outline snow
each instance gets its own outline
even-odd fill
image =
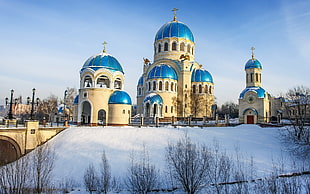
[[[57,182],[69,179],[73,179],[83,187],[83,178],[84,172],[87,166],[92,162],[96,167],[100,163],[102,151],[104,150],[111,166],[112,175],[121,178],[125,178],[130,162],[130,153],[142,151],[145,146],[150,155],[151,161],[158,168],[163,171],[165,167],[165,149],[169,142],[173,143],[183,137],[186,132],[193,142],[213,146],[215,140],[218,142],[222,150],[225,150],[228,155],[235,155],[237,149],[244,160],[249,160],[252,156],[259,175],[264,176],[268,174],[272,169],[273,163],[281,158],[286,158],[290,155],[284,150],[280,140],[278,128],[262,128],[256,125],[241,125],[236,127],[208,127],[204,128],[194,127],[182,127],[178,128],[170,127],[144,127],[140,128],[136,127],[71,127],[62,132],[52,139],[49,143],[55,150],[57,156],[54,172],[54,181]]]

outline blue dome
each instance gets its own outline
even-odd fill
[[[153,79],[162,78],[162,79],[166,78],[176,80],[178,80],[178,77],[175,71],[171,66],[163,64],[159,65],[154,66],[148,74],[147,80],[148,79]]]
[[[258,98],[264,98],[266,93],[264,89],[261,87],[248,87],[244,89],[241,93],[239,97],[239,99],[243,99],[245,94],[250,91],[252,91],[256,93],[257,93]]]
[[[77,95],[74,99],[74,104],[78,104],[79,100],[79,95]]]
[[[143,103],[145,103],[149,102],[151,104],[157,103],[158,104],[163,104],[163,100],[160,95],[153,93],[151,93],[147,95],[144,99]]]
[[[256,68],[262,69],[262,66],[260,62],[256,59],[249,59],[246,64],[245,67],[245,69]]]
[[[172,21],[165,24],[160,28],[155,37],[155,41],[160,40],[166,38],[176,37],[179,38],[183,38],[190,41],[194,42],[194,37],[191,31],[187,25],[181,22],[177,21]]]
[[[141,76],[138,82],[138,86],[143,86],[144,82],[144,80],[143,76]]]
[[[106,53],[100,53],[98,54],[93,56],[88,59],[84,64],[81,70],[82,71],[87,68],[90,68],[96,71],[97,70],[103,68],[107,69],[111,71],[119,71],[123,73],[124,73],[122,67],[118,61],[117,60],[117,59],[110,55]]]
[[[201,69],[194,69],[192,73],[192,76],[191,81],[194,82],[208,82],[213,83],[213,79],[211,75],[207,70]]]
[[[126,104],[131,105],[132,103],[130,96],[124,91],[116,91],[112,93],[109,99],[108,104]]]

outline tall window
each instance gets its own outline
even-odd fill
[[[153,91],[157,90],[156,89],[156,83],[157,82],[153,81]]]
[[[202,93],[202,85],[199,85],[199,93]]]
[[[180,51],[184,51],[185,49],[185,44],[182,42],[180,45]]]
[[[196,93],[196,85],[193,85],[192,93]]]
[[[164,51],[168,51],[168,44],[167,41],[164,45]]]
[[[174,83],[172,81],[171,86],[171,91],[175,90],[174,89]]]
[[[162,81],[159,81],[159,90],[162,91]]]
[[[158,52],[161,52],[161,44],[158,44]]]
[[[149,81],[148,84],[148,91],[151,91],[151,85]]]
[[[165,82],[165,90],[168,91],[169,89],[169,83],[167,82]]]
[[[92,78],[91,77],[87,75],[86,77],[85,75],[84,82],[84,87],[86,87],[87,88],[92,86]]]
[[[208,93],[208,85],[205,85],[205,93]]]
[[[173,109],[174,109],[172,105],[171,107],[171,113],[173,113]]]
[[[255,75],[256,79],[256,83],[257,82],[259,81],[259,77],[257,72]]]
[[[122,83],[120,78],[116,78],[116,80],[114,82],[114,88],[117,89],[121,89],[122,87]]]
[[[172,49],[173,51],[177,50],[176,47],[177,47],[177,43],[175,42],[173,42],[172,45]]]
[[[101,75],[97,80],[97,87],[106,88],[110,88],[110,82],[108,77],[103,75]]]
[[[191,46],[189,44],[187,47],[187,52],[190,53],[191,51]]]

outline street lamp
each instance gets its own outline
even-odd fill
[[[10,104],[9,112],[8,115],[8,119],[11,120],[13,119],[12,109],[13,99],[13,95],[14,91],[12,88],[11,92],[10,101],[9,105]],[[5,98],[6,104],[7,106],[8,104],[8,98]]]
[[[64,110],[63,108],[64,114],[64,125],[67,126],[67,121],[66,106],[66,99],[68,94],[68,90],[65,90],[64,95]]]
[[[27,104],[29,105],[31,102],[31,107],[30,120],[33,120],[34,106],[35,102],[37,106],[39,103],[39,98],[36,99],[36,102],[34,98],[35,98],[35,93],[36,89],[34,87],[32,90],[33,94],[32,95],[32,101],[30,101],[30,97],[27,97]]]

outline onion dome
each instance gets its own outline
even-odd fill
[[[262,69],[262,65],[261,64],[257,59],[253,58],[251,59],[249,59],[246,64],[245,66],[245,70],[248,69],[253,68],[257,68]]]
[[[194,69],[192,73],[191,81],[194,82],[208,82],[213,83],[213,79],[211,75],[207,70],[201,69]]]
[[[108,104],[124,104],[131,105],[132,103],[130,96],[124,91],[116,91],[111,94],[109,99]]]
[[[104,52],[102,52],[87,59],[87,60],[84,64],[81,70],[82,71],[87,68],[93,69],[95,71],[102,68],[107,69],[114,72],[117,71],[124,73],[122,67],[116,58],[115,58],[111,55]]]
[[[78,104],[79,100],[79,95],[77,95],[74,99],[74,103],[75,105]]]
[[[262,87],[248,87],[244,89],[241,93],[239,97],[239,99],[243,99],[245,94],[250,91],[257,93],[258,98],[265,98],[266,92]]]
[[[165,79],[165,78],[169,79],[178,80],[178,77],[175,71],[171,66],[163,64],[159,65],[154,66],[148,74],[147,79],[156,79],[160,78]]]
[[[144,79],[142,75],[139,79],[138,84],[138,86],[143,86],[144,82]]]
[[[153,104],[157,103],[155,104],[163,104],[163,100],[160,95],[153,93],[151,93],[147,95],[144,99],[143,103],[148,103]]]
[[[194,42],[194,37],[191,31],[187,25],[181,22],[175,20],[165,24],[160,28],[156,34],[155,39],[155,43],[157,40],[161,40],[165,38],[177,37],[178,38],[183,38],[190,41]]]

